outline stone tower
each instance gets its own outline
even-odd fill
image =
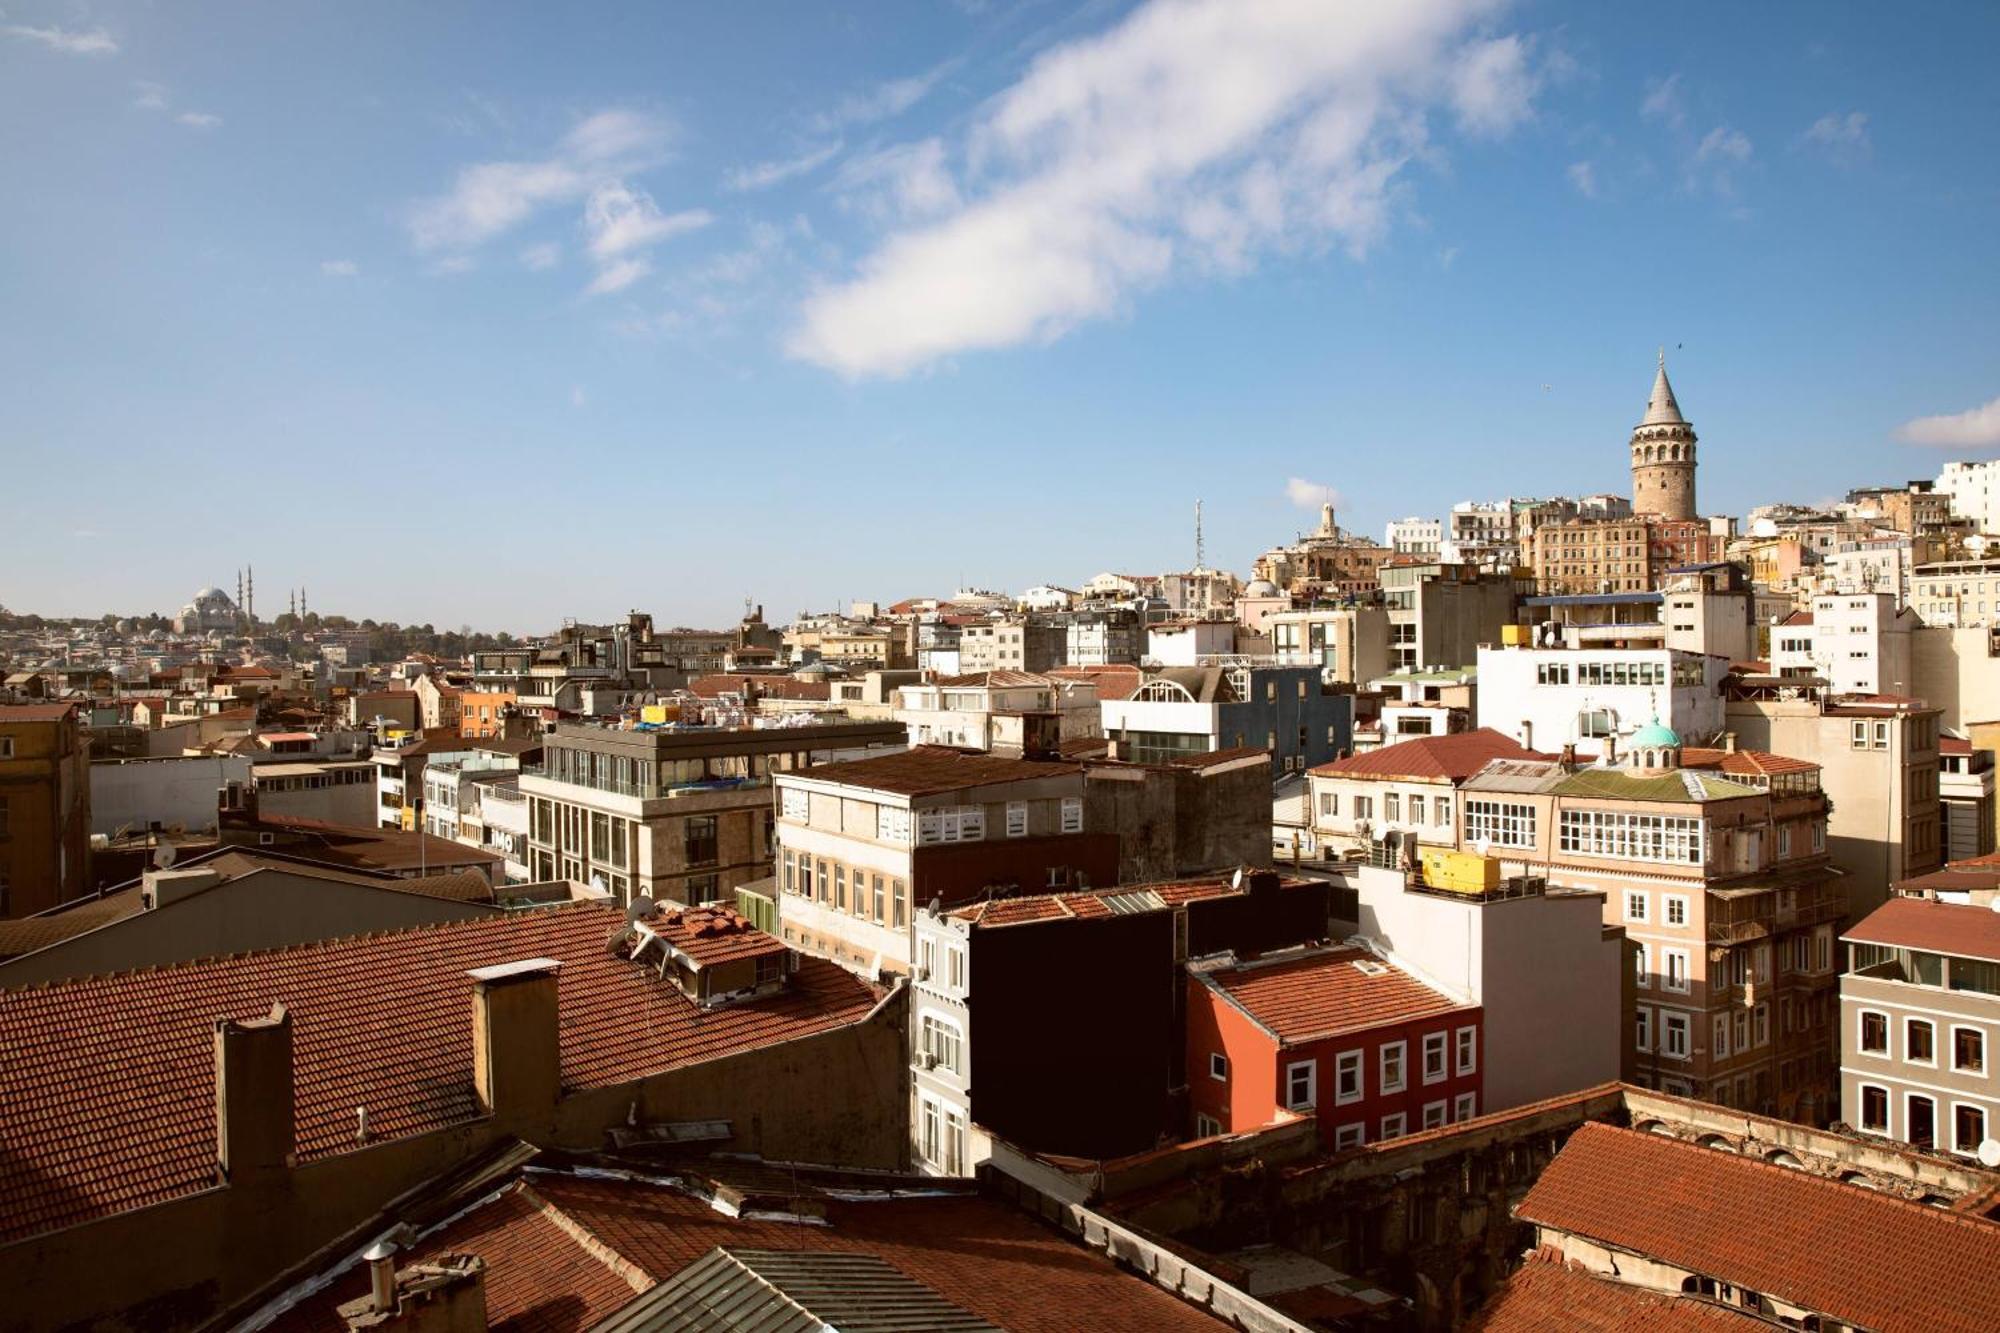
[[[1666,373],[1662,347],[1656,378],[1642,422],[1633,429],[1631,437],[1632,501],[1634,513],[1655,515],[1669,519],[1692,519],[1698,516],[1695,498],[1696,432],[1680,411]]]

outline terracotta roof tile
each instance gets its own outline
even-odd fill
[[[1341,947],[1277,961],[1254,963],[1195,974],[1288,1045],[1459,1010],[1470,1013],[1477,1007],[1464,1004],[1361,948]]]
[[[1841,936],[1844,941],[1877,944],[2000,962],[2000,914],[1983,907],[1913,897],[1892,897]],[[1923,878],[1935,882],[1943,872]]]
[[[58,721],[68,716],[77,706],[73,703],[0,705],[0,725]]]
[[[1508,1278],[1467,1325],[1467,1333],[1546,1333],[1557,1328],[1572,1333],[1766,1333],[1773,1327],[1765,1320],[1703,1299],[1652,1291],[1574,1268],[1553,1251],[1543,1250],[1531,1255],[1521,1268]]]
[[[1579,1126],[1515,1211],[1523,1220],[1641,1255],[1883,1333],[1982,1333],[2000,1327],[2000,1224],[1654,1134],[1591,1122]]]
[[[1682,750],[1682,767],[1688,769],[1713,769],[1730,776],[1769,776],[1781,774],[1819,771],[1822,766],[1815,762],[1762,751],[1741,749],[1732,751],[1705,747],[1685,746]]]
[[[1316,775],[1350,778],[1463,782],[1493,759],[1546,759],[1552,757],[1529,751],[1503,733],[1487,727],[1466,732],[1417,738],[1320,765],[1309,771]]]
[[[470,969],[534,957],[558,958],[563,1084],[572,1089],[606,1086],[858,1022],[877,1002],[873,990],[831,962],[803,958],[786,993],[705,1012],[651,972],[607,953],[604,941],[623,915],[610,905],[576,904],[0,993],[0,1243],[198,1191],[215,1183],[213,1020],[261,1014],[281,1000],[293,1014],[299,1156],[305,1160],[336,1155],[353,1145],[354,1107],[366,1104],[376,1138],[396,1138],[460,1122],[478,1114],[471,1082]]]
[[[785,943],[759,929],[732,909],[718,905],[662,911],[645,918],[643,923],[657,936],[701,967],[788,952]]]
[[[1019,759],[921,744],[906,751],[814,766],[797,771],[799,776],[909,796],[929,795],[980,786],[1082,774],[1080,762]]]

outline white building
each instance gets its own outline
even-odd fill
[[[1146,660],[1162,666],[1197,666],[1210,657],[1233,654],[1236,650],[1237,624],[1233,621],[1211,620],[1177,620],[1148,627]]]
[[[1019,602],[1023,608],[1033,611],[1051,611],[1067,609],[1074,604],[1078,596],[1075,591],[1051,585],[1039,585],[1027,589],[1020,596]]]
[[[1013,671],[991,671],[902,686],[893,716],[909,728],[910,743],[1017,754],[1041,744],[1102,735],[1096,686],[1088,681]],[[1055,719],[1058,731],[1052,736],[1033,722],[1036,715]]]
[[[2000,459],[1975,461],[1958,461],[1946,463],[1935,485],[1935,490],[1948,496],[1953,514],[1973,520],[1980,533],[2000,533]]]
[[[1440,519],[1413,516],[1389,522],[1385,532],[1385,545],[1398,554],[1436,557],[1444,540],[1444,525]]]
[[[1918,621],[1893,592],[1818,595],[1813,599],[1811,631],[1813,673],[1825,680],[1833,694],[1909,694],[1912,681],[1911,635]],[[1774,640],[1795,635],[1798,627],[1787,625],[1774,632]],[[1773,669],[1785,675],[1774,651]]]
[[[1580,755],[1596,757],[1614,745],[1621,754],[1632,734],[1655,718],[1691,742],[1716,736],[1726,728],[1721,683],[1730,666],[1727,658],[1663,648],[1626,649],[1481,647],[1478,665],[1477,713],[1479,725],[1511,735],[1526,748],[1549,752],[1574,743]]]
[[[1926,626],[1954,628],[2000,625],[2000,559],[1988,558],[1982,550],[1980,558],[1922,564],[1913,568],[1910,605]],[[1980,543],[1968,541],[1968,548]]]

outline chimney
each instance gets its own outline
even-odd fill
[[[215,870],[205,867],[188,867],[180,869],[150,869],[143,872],[141,884],[141,900],[146,910],[152,911],[222,883],[222,878]]]
[[[288,1167],[294,1148],[294,1086],[292,1029],[289,1012],[278,1002],[265,1018],[242,1020],[218,1019],[214,1028],[216,1138],[219,1163],[224,1179],[232,1184],[251,1178],[254,1174]]]
[[[1566,772],[1573,772],[1577,766],[1577,750],[1574,743],[1566,743],[1561,749],[1561,767]]]
[[[1735,753],[1737,749],[1737,736],[1732,730],[1722,734],[1722,747],[1726,753]]]
[[[472,1021],[475,1090],[484,1109],[497,1116],[548,1117],[559,1096],[560,1072],[557,974],[561,964],[557,959],[536,958],[473,970]]]
[[[1606,766],[1611,766],[1616,763],[1618,750],[1617,743],[1617,737],[1615,733],[1604,736],[1603,761]]]
[[[1521,724],[1521,744],[1523,748],[1530,751],[1534,750],[1533,739],[1533,725],[1532,720],[1523,720]]]
[[[474,1254],[445,1253],[396,1271],[394,1267],[394,1246],[384,1240],[363,1253],[371,1267],[370,1295],[342,1304],[337,1310],[350,1333],[484,1333],[488,1326],[484,1286],[485,1262]]]

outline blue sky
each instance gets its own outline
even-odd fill
[[[523,631],[645,607],[669,621],[726,623],[748,595],[782,618],[803,607],[1186,565],[1194,500],[1205,500],[1210,561],[1237,569],[1314,520],[1288,493],[1333,487],[1345,522],[1366,529],[1472,497],[1626,490],[1624,437],[1642,410],[1658,343],[1702,439],[1701,502],[1708,513],[1934,474],[1945,458],[2000,453],[2000,89],[1985,68],[2000,32],[1992,6],[1683,5],[1669,11],[1559,4],[1022,3],[703,6],[163,6],[8,0],[0,14],[0,569],[0,605],[55,614],[165,610],[254,561],[267,614],[300,582],[320,611]]]

